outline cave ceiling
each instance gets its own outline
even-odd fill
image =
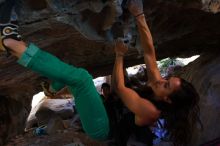
[[[86,68],[95,77],[110,74],[114,61],[114,52],[112,46],[113,39],[120,37],[125,39],[129,45],[129,50],[125,58],[125,64],[129,66],[143,63],[142,51],[140,46],[139,39],[134,20],[126,10],[126,3],[119,0],[118,2],[122,2],[123,7],[121,15],[115,19],[110,31],[103,30],[104,26],[111,17],[112,7],[100,0],[23,0],[20,13],[18,16],[20,27],[20,31],[24,39],[27,43],[31,42],[35,43],[41,48],[55,55],[66,62],[74,65]],[[201,53],[201,52],[219,49],[220,45],[220,12],[220,0],[215,0],[144,0],[144,11],[146,19],[152,32],[153,37],[158,59],[169,57],[186,57]],[[0,57],[0,74],[1,78],[0,87],[5,88],[16,85],[21,84],[23,91],[30,84],[38,84],[40,80],[40,76],[16,64],[15,58],[2,55]]]

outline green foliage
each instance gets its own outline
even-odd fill
[[[157,61],[158,67],[162,75],[163,76],[167,74],[167,68],[168,68],[172,65],[176,66],[177,65],[184,66],[184,64],[180,61],[175,58],[167,58],[160,61]]]

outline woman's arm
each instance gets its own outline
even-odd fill
[[[154,105],[147,100],[142,98],[133,90],[125,86],[124,78],[123,65],[123,57],[125,53],[127,50],[127,46],[122,42],[116,42],[116,46],[115,49],[116,55],[114,67],[113,72],[113,87],[115,90],[117,94],[128,108],[130,110],[135,114],[135,123],[138,125],[145,125],[153,123],[158,117],[160,112],[158,111]]]
[[[143,5],[142,0],[131,0],[128,7],[130,12],[135,16],[136,22],[138,27],[139,35],[140,33],[141,46],[143,47],[144,53],[144,59],[147,69],[148,76],[149,80],[149,82],[154,81],[152,82],[160,80],[162,78],[160,74],[159,70],[157,66],[156,59],[155,50],[151,33],[145,19],[145,16],[143,12]]]

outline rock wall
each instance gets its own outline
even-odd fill
[[[200,99],[201,121],[203,123],[204,129],[201,131],[198,126],[198,128],[194,134],[194,136],[192,144],[195,145],[201,144],[214,139],[220,137],[220,125],[219,127],[220,119],[220,58],[219,54],[220,52],[216,51],[218,52],[210,52],[204,53],[194,62],[190,64],[183,70],[184,72],[182,75],[184,78],[192,82],[198,91],[200,95]]]
[[[0,95],[0,135],[0,145],[3,145],[9,140],[17,135],[21,134],[24,130],[25,122],[25,120],[28,115],[28,111],[25,107],[21,102],[14,99],[10,97],[7,97]]]

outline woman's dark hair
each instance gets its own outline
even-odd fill
[[[195,89],[192,84],[181,78],[180,77],[181,82],[181,86],[180,89],[172,93],[169,97],[171,99],[172,103],[166,108],[162,111],[162,115],[165,120],[165,128],[169,131],[170,137],[173,142],[174,146],[186,146],[191,140],[193,131],[195,126],[197,122],[196,121],[200,122],[199,117],[199,111],[200,111],[198,103],[199,103],[199,95]]]
[[[172,102],[172,104],[166,103],[168,102],[159,101],[155,101],[154,98],[154,94],[152,88],[148,86],[144,85],[144,86],[139,83],[141,82],[137,81],[137,79],[135,83],[130,81],[130,84],[127,86],[135,90],[140,96],[149,100],[160,110],[162,111],[161,118],[165,119],[165,123],[164,128],[169,132],[170,140],[173,142],[174,146],[186,146],[191,140],[195,124],[198,123],[202,125],[199,118],[200,111],[198,103],[199,103],[199,95],[195,89],[192,84],[181,78],[180,77],[181,83],[181,88],[170,95],[169,96]]]
[[[108,83],[104,83],[101,85],[101,89],[106,88],[104,87],[109,88],[110,88],[110,85]]]

